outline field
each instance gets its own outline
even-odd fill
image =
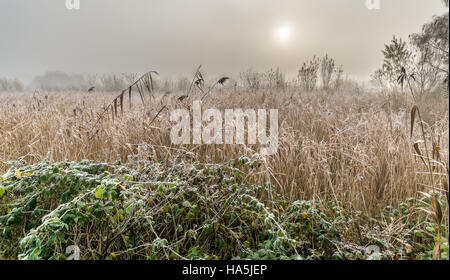
[[[276,155],[261,157],[258,145],[175,145],[171,143],[169,111],[176,108],[187,108],[204,95],[196,90],[183,101],[177,100],[184,92],[167,92],[161,89],[145,95],[145,107],[135,92],[130,107],[127,101],[118,113],[99,118],[107,105],[117,96],[117,92],[76,92],[0,93],[0,174],[4,174],[0,179],[0,254],[5,258],[23,258],[63,259],[68,257],[67,246],[77,245],[82,259],[225,259],[238,258],[261,259],[364,259],[371,257],[389,259],[415,259],[448,258],[448,176],[449,124],[448,99],[434,94],[416,98],[417,111],[412,110],[414,103],[409,94],[397,92],[387,94],[356,88],[329,93],[322,91],[305,92],[293,86],[264,88],[256,90],[231,84],[215,88],[203,103],[203,108],[279,109],[279,146]],[[367,254],[370,245],[380,249],[373,257]],[[154,119],[164,104],[167,108]]]

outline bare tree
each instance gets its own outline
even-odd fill
[[[433,68],[433,73],[438,76],[445,88],[448,94],[449,70],[449,12],[440,16],[435,16],[432,21],[426,24],[422,28],[422,32],[414,34],[410,36],[413,45],[417,48],[420,59],[422,61],[424,66]],[[448,8],[448,1],[444,1],[444,3]]]

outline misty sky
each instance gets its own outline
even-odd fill
[[[143,72],[147,70],[157,70],[164,76],[188,75],[201,63],[208,74],[235,76],[246,69],[264,70],[278,66],[286,73],[295,73],[303,61],[316,54],[321,55],[328,53],[344,66],[345,73],[358,78],[367,78],[383,62],[380,51],[393,34],[406,38],[411,33],[420,31],[422,24],[431,20],[432,15],[446,12],[440,0],[381,0],[381,10],[367,10],[364,0],[113,0],[81,0],[81,10],[67,10],[64,0],[0,0],[0,77],[19,78],[29,82],[35,75],[48,71],[62,70],[71,73],[100,73]]]

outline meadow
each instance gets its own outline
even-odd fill
[[[169,111],[178,108],[190,108],[193,100],[201,99],[205,95],[196,89],[183,100],[186,91],[158,88],[143,95],[144,104],[134,91],[130,102],[126,100],[118,111],[101,115],[118,93],[97,91],[0,93],[0,179],[0,253],[4,258],[41,259],[65,259],[69,255],[65,247],[77,244],[83,259],[368,259],[367,248],[373,245],[380,249],[374,258],[391,259],[448,259],[448,197],[449,99],[439,95],[416,96],[414,101],[406,92],[381,92],[354,86],[331,92],[323,90],[305,91],[293,85],[261,87],[257,89],[231,82],[213,88],[203,103],[203,108],[279,109],[279,146],[276,155],[261,157],[258,145],[175,145],[171,143]]]

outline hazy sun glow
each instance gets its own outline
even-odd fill
[[[280,25],[276,30],[276,34],[275,32],[276,38],[279,42],[284,43],[288,42],[292,36],[292,28],[288,25]]]

